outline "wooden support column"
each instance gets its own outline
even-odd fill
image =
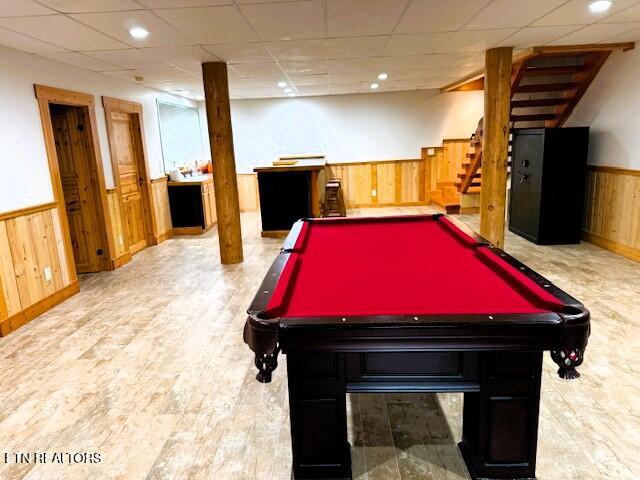
[[[243,262],[243,253],[238,192],[231,121],[228,83],[227,64],[220,62],[207,62],[202,64],[207,119],[211,154],[213,165],[213,175],[217,215],[217,223],[221,260],[221,264],[231,264]]]
[[[505,214],[510,108],[511,87],[510,83],[512,68],[512,47],[502,47],[486,50],[485,62],[484,109],[483,134],[482,181],[480,204],[480,233],[501,249],[504,244]]]

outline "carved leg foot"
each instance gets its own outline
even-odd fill
[[[560,350],[551,352],[551,356],[554,361],[559,367],[558,374],[560,378],[572,380],[581,376],[577,371],[576,367],[582,364],[584,356],[584,349],[574,348],[564,348]]]

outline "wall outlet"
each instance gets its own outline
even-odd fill
[[[372,189],[371,194],[372,197],[376,197],[377,195],[377,191],[376,189]]]
[[[52,280],[52,271],[50,267],[48,266],[44,268],[44,275],[45,281],[49,282],[50,281]]]
[[[118,240],[120,245],[124,245],[124,242],[123,235],[121,234],[118,235]]]

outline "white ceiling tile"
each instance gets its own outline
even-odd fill
[[[605,43],[626,42],[636,42],[640,41],[640,29],[636,29],[625,33],[608,38],[604,40]]]
[[[178,82],[194,85],[201,84],[197,80],[192,78],[191,76],[180,70],[172,67],[163,67],[159,68],[144,69],[132,70],[127,70],[104,72],[107,75],[130,81],[134,81],[137,76],[143,77],[142,83],[155,82],[162,82],[168,84]]]
[[[219,6],[217,7],[162,9],[154,11],[188,37],[201,44],[235,43],[259,40],[257,36],[237,8],[233,6]]]
[[[71,17],[84,24],[134,47],[155,47],[193,44],[195,43],[149,11],[138,11],[114,12],[97,13],[75,14]],[[149,31],[149,35],[143,39],[135,39],[128,33],[130,29],[135,27],[142,27]]]
[[[422,68],[409,71],[404,78],[408,80],[418,80],[422,81],[429,80],[447,78],[460,78],[473,72],[476,69],[467,67],[455,67],[451,68]]]
[[[479,67],[484,65],[484,53],[476,52],[468,52],[464,53],[449,53],[428,55],[423,63],[420,67],[445,67],[449,66],[453,67],[460,66],[466,66]]]
[[[454,31],[460,28],[487,4],[491,0],[413,0],[402,17],[394,33],[412,33],[433,32]]]
[[[340,72],[336,73],[329,73],[329,83],[332,84],[348,83],[359,82],[367,82],[369,83],[378,82],[375,72]]]
[[[337,94],[345,94],[363,92],[374,92],[370,88],[370,82],[351,82],[353,83],[333,84],[329,84],[329,89],[330,93]]]
[[[262,43],[258,42],[249,42],[247,43],[224,44],[212,45],[204,45],[206,49],[222,60],[230,64],[241,63],[263,63],[270,62],[274,60]]]
[[[302,40],[293,42],[289,41],[275,42],[267,43],[266,47],[273,56],[280,62],[323,60],[329,58],[329,49],[326,40]]]
[[[112,50],[87,52],[86,54],[97,59],[120,67],[123,69],[144,69],[164,67],[169,68],[167,64],[161,60],[151,55],[143,53],[142,51],[134,49],[129,49],[125,50]]]
[[[127,45],[120,42],[79,23],[63,15],[19,17],[0,19],[0,26],[23,33],[31,37],[74,51],[85,51],[109,49],[127,48]]]
[[[327,85],[329,80],[329,74],[317,74],[315,75],[289,75],[291,82],[297,87],[309,85]]]
[[[329,93],[329,89],[328,85],[303,85],[296,88],[300,95],[303,96],[328,95]]]
[[[450,37],[452,33],[436,32],[434,33],[392,35],[384,51],[384,55],[390,56],[395,55],[403,56],[407,55],[424,54],[432,53],[441,47]]]
[[[594,0],[570,0],[566,3],[535,22],[531,25],[538,26],[571,25],[586,25],[608,17],[636,3],[638,0],[618,0],[614,1],[609,10],[601,13],[594,13],[590,11],[589,5]]]
[[[329,72],[329,61],[301,61],[299,62],[288,62],[280,63],[280,67],[288,74],[320,74]]]
[[[326,34],[323,4],[322,0],[305,0],[301,1],[280,3],[240,5],[241,11],[258,34],[264,40],[283,40],[313,38],[321,38]]]
[[[0,17],[24,16],[56,14],[56,12],[37,3],[31,0],[5,0],[0,3]]]
[[[614,23],[623,22],[640,21],[640,2],[634,6],[609,16],[599,21],[601,23]]]
[[[436,52],[441,53],[472,52],[482,52],[496,44],[517,31],[516,27],[507,29],[485,30],[459,31],[452,33],[450,37],[444,42]]]
[[[327,0],[328,37],[379,35],[377,34],[391,34],[407,4],[407,0]]]
[[[330,60],[327,64],[329,73],[352,72],[371,72],[377,70],[377,57],[369,57],[367,58],[362,58],[340,59]]]
[[[298,0],[235,0],[235,3],[240,4],[247,4],[268,3],[272,3],[277,2],[282,3],[287,2],[300,1]]]
[[[376,63],[376,69],[381,71],[400,70],[404,70],[416,68],[422,65],[428,57],[428,55],[400,55],[398,56],[389,56],[379,57],[375,59]]]
[[[43,4],[62,13],[73,13],[96,12],[119,11],[142,9],[143,8],[139,3],[134,0],[38,0]]]
[[[77,52],[53,52],[51,53],[43,53],[41,56],[60,62],[76,66],[77,67],[92,71],[101,72],[120,70],[120,67],[102,61]]]
[[[585,27],[565,36],[550,42],[551,45],[564,45],[586,43],[598,43],[612,37],[621,35],[634,30],[640,27],[640,22],[624,22],[626,23],[606,24],[593,24]]]
[[[543,16],[549,13],[554,9],[567,1],[565,0],[530,0],[513,2],[515,0],[493,0],[490,4],[481,11],[474,17],[463,27],[465,30],[478,29],[489,29],[513,27],[523,27]]]
[[[138,0],[139,3],[149,8],[155,9],[191,7],[206,7],[211,6],[232,5],[234,0]]]
[[[284,74],[277,63],[271,62],[273,63],[247,64],[238,64],[234,65],[234,70],[245,78],[253,78],[264,77],[275,78],[284,77]]]
[[[194,45],[188,46],[158,47],[139,49],[143,53],[152,56],[160,60],[182,68],[191,68],[200,69],[203,62],[212,62],[219,61],[220,59],[200,46]]]
[[[334,38],[328,39],[326,42],[328,49],[329,58],[335,59],[346,58],[353,58],[373,56],[381,56],[390,37],[386,36],[370,36],[368,37],[356,37]]]
[[[530,27],[528,27],[522,29],[498,43],[497,46],[505,46],[520,47],[524,48],[534,46],[540,46],[573,32],[582,27],[572,25],[567,26]]]
[[[29,53],[35,53],[54,52],[65,51],[63,48],[38,40],[32,38],[22,34],[1,28],[0,29],[0,45]]]

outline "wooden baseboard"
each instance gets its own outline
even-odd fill
[[[183,235],[200,235],[204,233],[209,230],[198,226],[192,227],[178,227],[172,229],[172,236]]]
[[[167,240],[172,237],[174,233],[172,229],[162,233],[155,237],[155,244],[157,245]]]
[[[589,232],[583,231],[582,234],[582,239],[615,253],[636,261],[640,261],[640,249],[625,245]]]
[[[261,231],[261,237],[266,238],[282,238],[287,236],[289,232],[289,230],[275,230],[271,231]]]
[[[416,202],[390,203],[381,203],[359,204],[348,204],[346,209],[365,208],[388,207],[397,207],[420,206],[425,206],[429,205],[430,201],[418,201]]]
[[[115,270],[123,266],[128,263],[132,260],[132,253],[128,252],[115,259],[111,260],[112,268],[112,270]]]
[[[80,291],[80,286],[77,280],[55,293],[37,302],[23,310],[9,317],[4,320],[0,321],[0,337],[5,336],[20,327],[74,295]]]

